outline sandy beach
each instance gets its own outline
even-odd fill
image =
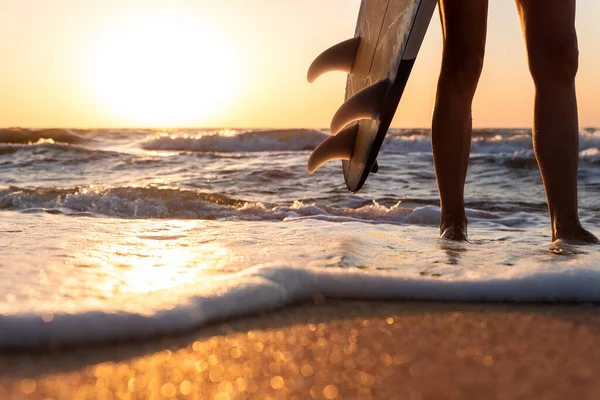
[[[61,349],[31,353],[13,353],[0,356],[0,398],[5,399],[139,399],[145,398],[252,399],[532,399],[596,399],[600,394],[600,313],[598,307],[587,305],[544,305],[337,301],[317,299],[311,304],[302,304],[259,315],[212,325],[178,337],[158,338],[140,343],[107,344],[89,348]]]

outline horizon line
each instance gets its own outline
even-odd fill
[[[311,130],[328,131],[330,128],[316,127],[282,127],[256,126],[252,127],[210,126],[191,126],[171,127],[149,126],[140,126],[136,127],[128,126],[96,127],[51,126],[42,127],[29,126],[7,126],[5,127],[0,127],[0,130],[48,130],[53,129],[76,130],[166,130]],[[533,129],[532,126],[525,127],[523,126],[483,126],[479,127],[473,127],[473,130],[516,129]],[[409,130],[431,130],[431,127],[389,127],[390,130],[396,129]],[[588,126],[580,126],[578,130],[596,129],[600,129],[600,126],[586,125]]]

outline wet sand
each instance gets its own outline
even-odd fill
[[[157,338],[138,343],[107,344],[92,347],[0,355],[0,399],[107,399],[186,398],[209,399],[280,399],[596,399],[600,398],[600,307],[587,305],[456,304],[450,303],[336,301],[317,299],[314,304],[302,304],[263,314],[201,328],[191,333],[169,338]]]

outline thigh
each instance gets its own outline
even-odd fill
[[[485,46],[487,23],[488,0],[439,0],[439,6],[444,42],[444,50],[445,56],[472,57],[483,57]]]
[[[577,67],[578,50],[575,26],[575,0],[516,0],[517,7],[519,12],[531,71],[535,78],[542,78],[560,79],[561,74],[570,79],[576,71]]]

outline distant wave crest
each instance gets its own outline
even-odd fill
[[[0,129],[0,143],[24,144],[37,142],[43,139],[50,139],[56,142],[60,143],[79,144],[90,140],[67,129],[41,129],[37,130],[33,129],[13,128],[9,128],[7,129]]]
[[[58,162],[66,164],[72,164],[82,162],[89,162],[103,159],[114,156],[119,156],[119,153],[113,151],[96,149],[87,147],[80,145],[60,142],[56,142],[52,139],[40,139],[36,142],[28,143],[8,143],[4,144],[0,143],[0,156],[7,155],[11,155],[16,153],[29,156],[18,160],[13,159],[14,165],[19,167],[23,163],[30,163],[34,161],[37,163],[46,162]]]
[[[242,152],[285,151],[291,151],[312,150],[328,136],[320,131],[301,129],[287,129],[285,130],[266,130],[250,131],[234,135],[224,135],[219,133],[200,135],[165,135],[152,138],[141,146],[146,150],[160,150],[202,152],[221,152],[225,153]]]
[[[497,155],[503,158],[534,159],[532,144],[531,131],[524,129],[490,129],[488,130],[474,130],[472,140],[471,153],[475,155]],[[387,136],[382,148],[383,152],[402,154],[418,152],[431,152],[431,138],[429,130],[392,130]],[[593,129],[580,130],[580,155],[584,158],[589,157],[593,149],[600,149],[600,131]]]
[[[182,130],[171,133],[158,134],[152,131],[124,130],[102,130],[34,129],[10,128],[0,130],[0,154],[11,154],[25,148],[11,146],[25,146],[30,144],[50,146],[55,143],[57,150],[74,150],[97,151],[82,146],[91,143],[102,143],[127,139],[145,150],[208,153],[240,153],[294,151],[311,151],[330,135],[327,131],[304,129],[253,130],[243,131],[217,130]],[[496,162],[510,166],[518,167],[536,165],[532,149],[531,131],[527,129],[477,129],[473,133],[471,153],[475,158],[488,155]],[[431,154],[431,137],[429,129],[391,129],[382,146],[382,153],[400,154],[417,153]],[[580,131],[580,156],[583,161],[595,164],[600,163],[600,131],[595,129],[585,129]]]

